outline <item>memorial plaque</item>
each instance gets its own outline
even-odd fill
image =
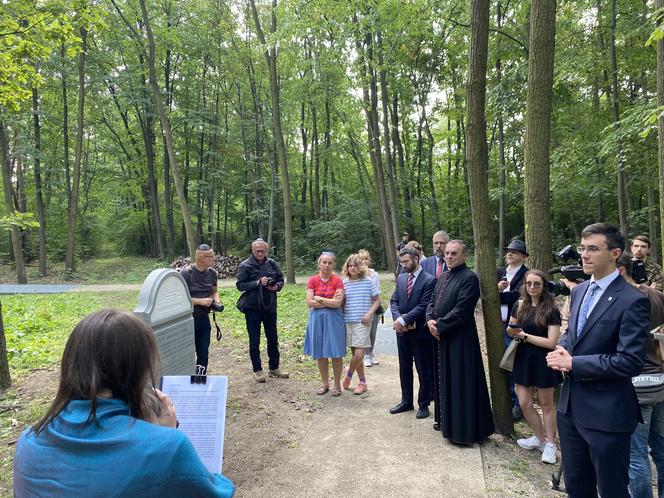
[[[186,282],[178,272],[170,269],[158,269],[151,272],[142,285],[138,300],[138,304],[134,312],[138,317],[153,329],[159,346],[161,371],[159,375],[191,375],[195,373],[195,353],[193,311],[193,306]]]

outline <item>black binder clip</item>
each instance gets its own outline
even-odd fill
[[[206,372],[206,367],[200,365],[196,365],[196,375],[191,375],[190,382],[192,384],[206,384],[207,379]]]

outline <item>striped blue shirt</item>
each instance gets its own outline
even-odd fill
[[[345,323],[356,322],[361,322],[362,318],[372,306],[374,297],[379,295],[380,291],[369,277],[353,280],[346,278],[343,281],[345,294],[344,319]]]

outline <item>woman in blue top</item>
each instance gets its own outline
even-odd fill
[[[67,342],[62,358],[60,384],[55,399],[45,416],[31,428],[25,430],[18,441],[14,463],[14,495],[19,498],[48,496],[71,497],[232,497],[235,487],[225,476],[207,471],[186,435],[176,429],[175,411],[169,398],[154,387],[158,349],[152,330],[132,314],[113,310],[102,310],[87,316],[75,327]]]

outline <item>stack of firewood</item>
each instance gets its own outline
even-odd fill
[[[239,266],[242,260],[240,257],[234,256],[229,256],[215,255],[214,267],[217,271],[220,279],[236,278]],[[182,257],[180,256],[170,264],[170,268],[180,271],[183,268],[191,264],[191,259],[188,257]]]

